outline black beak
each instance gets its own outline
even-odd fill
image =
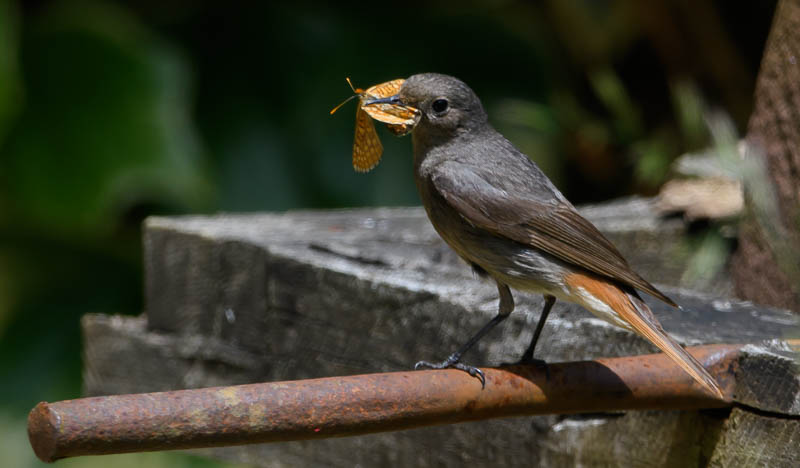
[[[400,100],[399,95],[394,95],[388,97],[370,100],[365,102],[364,105],[383,104],[399,104]]]

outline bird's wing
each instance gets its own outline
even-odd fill
[[[648,293],[671,305],[677,306],[673,301],[632,270],[620,253],[597,229],[571,206],[555,197],[545,197],[532,191],[521,194],[518,185],[512,193],[490,182],[474,166],[453,161],[448,161],[438,166],[431,174],[431,181],[436,192],[471,224],[495,234],[539,249],[555,257]]]

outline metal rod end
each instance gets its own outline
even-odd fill
[[[45,463],[51,463],[60,458],[57,453],[58,437],[59,416],[52,410],[47,402],[41,402],[29,413],[28,420],[28,434],[30,443],[37,457]]]

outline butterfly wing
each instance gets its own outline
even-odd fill
[[[383,148],[372,121],[369,116],[360,105],[356,115],[356,125],[353,149],[353,166],[356,171],[361,172],[367,172],[374,168],[379,162],[382,154]]]
[[[379,162],[382,154],[383,148],[375,129],[372,119],[385,123],[388,129],[397,136],[402,136],[411,131],[418,122],[422,113],[416,108],[384,103],[367,106],[363,104],[369,100],[394,96],[399,92],[405,80],[401,79],[396,79],[373,86],[364,91],[360,89],[352,88],[355,94],[345,102],[358,95],[360,101],[356,116],[356,127],[353,148],[353,168],[359,172],[367,172],[374,168]],[[344,102],[331,111],[331,115],[342,106]],[[348,77],[348,83],[352,86]]]
[[[420,111],[414,108],[390,104],[376,104],[364,106],[362,100],[362,107],[368,115],[377,121],[391,125],[404,125],[412,127],[417,124],[421,115]]]
[[[382,83],[371,87],[366,90],[365,94],[369,95],[372,99],[379,98],[383,98],[393,96],[399,92],[405,80],[401,78]]]
[[[390,124],[385,124],[387,129],[396,136],[403,136],[410,132],[413,126],[405,123],[397,124]]]
[[[384,98],[396,95],[400,90],[405,80],[403,79],[397,79],[373,86],[367,89],[361,96],[360,104],[370,117],[380,122],[388,124],[387,126],[391,131],[397,135],[404,135],[418,123],[421,113],[418,109],[415,108],[385,103],[366,106],[363,105],[367,100]]]

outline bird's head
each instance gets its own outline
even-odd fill
[[[446,140],[462,134],[482,129],[487,123],[487,117],[479,99],[466,84],[454,77],[433,73],[426,73],[410,76],[403,84],[397,95],[369,101],[365,104],[388,103],[415,108],[421,111],[421,117],[413,130],[417,135],[440,140]]]

